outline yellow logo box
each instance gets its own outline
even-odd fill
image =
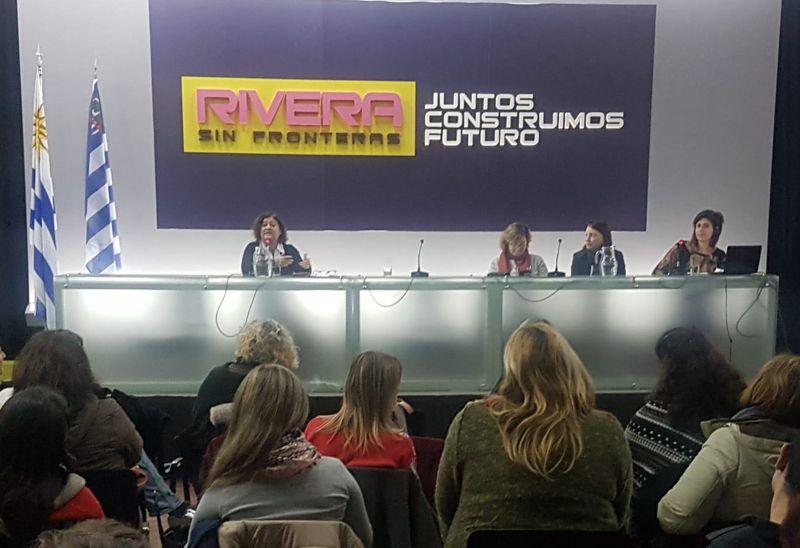
[[[184,152],[199,153],[319,155],[415,156],[415,82],[232,78],[183,76],[182,81],[182,111]]]

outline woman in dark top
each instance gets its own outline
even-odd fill
[[[608,225],[605,221],[591,221],[587,225],[585,232],[584,247],[573,255],[571,267],[571,276],[600,276],[600,271],[598,263],[597,252],[603,247],[613,245],[612,233]],[[617,264],[617,276],[626,276],[626,269],[623,255],[620,251],[615,249],[614,254]]]
[[[276,363],[292,369],[299,367],[297,348],[289,331],[277,321],[270,319],[264,321],[254,321],[245,326],[238,336],[238,344],[235,355],[236,360],[213,368],[201,384],[193,409],[194,422],[200,427],[209,421],[211,409],[218,405],[231,403],[235,393],[245,376],[256,366],[263,363]]]
[[[638,410],[627,426],[625,435],[631,449],[634,474],[633,523],[640,538],[650,538],[656,531],[656,509],[658,501],[672,487],[688,464],[698,453],[705,439],[701,431],[700,421],[733,415],[738,408],[739,397],[746,385],[741,377],[720,352],[698,329],[681,327],[669,330],[661,336],[654,349],[661,364],[661,374],[655,389],[644,406]]]
[[[287,243],[288,238],[286,229],[282,220],[275,213],[263,213],[256,218],[252,228],[255,241],[249,243],[244,250],[241,262],[241,271],[244,276],[254,276],[254,255],[256,248],[260,248],[264,254],[274,257],[274,274],[282,275],[308,274],[311,270],[310,260],[306,254],[301,258],[300,254],[296,247]]]
[[[668,251],[653,271],[652,275],[686,275],[691,269],[695,269],[698,273],[713,273],[716,269],[724,267],[726,256],[725,252],[716,247],[722,231],[724,220],[722,212],[710,210],[703,210],[694,217],[693,224],[693,233],[690,241],[680,240]]]

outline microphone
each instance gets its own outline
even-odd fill
[[[418,263],[417,270],[412,272],[411,275],[412,278],[422,278],[429,277],[428,272],[421,271],[421,263],[420,261],[421,257],[421,253],[422,247],[424,243],[424,239],[421,238],[419,244],[417,262]]]
[[[555,270],[548,273],[548,278],[556,278],[565,277],[565,273],[558,270],[558,263],[560,252],[560,247],[562,242],[562,238],[558,238],[557,253],[555,261]]]

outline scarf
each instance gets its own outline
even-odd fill
[[[517,269],[517,271],[520,275],[530,273],[532,268],[532,260],[531,255],[527,249],[519,259],[514,257],[505,249],[501,251],[498,263],[500,274],[509,274],[512,272],[511,261],[515,262]]]
[[[277,447],[267,455],[263,470],[258,474],[261,478],[274,479],[290,477],[307,470],[317,464],[321,457],[314,445],[307,441],[303,433],[299,429],[288,433],[281,438]]]

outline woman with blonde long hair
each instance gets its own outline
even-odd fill
[[[356,356],[351,365],[346,381],[341,409],[335,415],[314,417],[304,431],[306,436],[322,454],[339,458],[347,467],[413,468],[415,456],[413,442],[398,426],[394,415],[396,408],[402,373],[401,362],[395,357],[380,352],[368,351]]]
[[[626,528],[632,485],[631,458],[620,424],[612,415],[595,409],[595,398],[591,380],[580,359],[563,336],[545,321],[522,324],[508,339],[504,355],[504,376],[495,394],[468,404],[455,418],[448,433],[437,480],[436,505],[445,547],[465,547],[470,531],[485,529],[513,529],[618,531]]]
[[[227,434],[210,473],[210,485],[201,499],[192,522],[193,529],[198,522],[210,520],[332,520],[346,522],[367,547],[371,544],[371,529],[359,486],[341,462],[333,458],[321,456],[300,430],[308,416],[308,397],[299,379],[288,368],[275,364],[265,364],[256,367],[246,376],[235,394],[231,419]]]

